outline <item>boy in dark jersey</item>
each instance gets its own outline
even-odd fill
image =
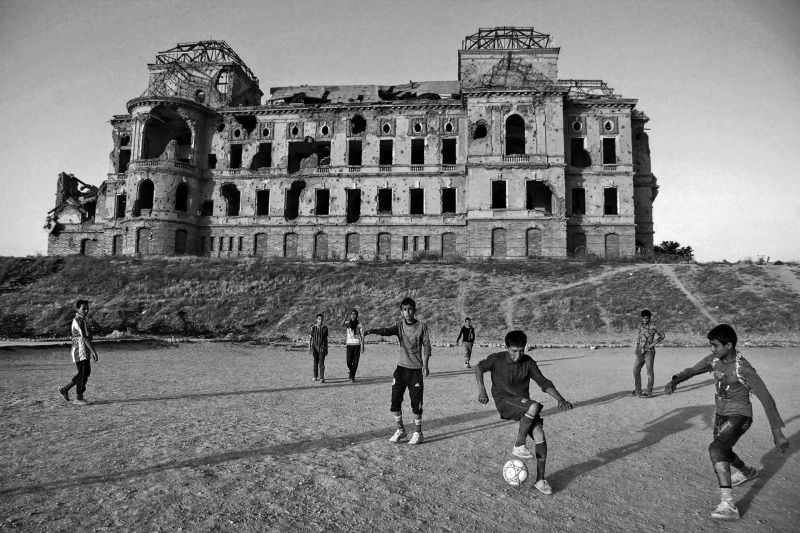
[[[325,383],[324,370],[325,372],[325,359],[328,353],[328,328],[324,324],[324,315],[321,313],[316,316],[316,323],[311,328],[309,336],[309,351],[313,358],[313,380]]]
[[[403,319],[392,326],[367,329],[363,336],[374,334],[385,336],[397,336],[402,348],[398,364],[393,376],[390,411],[394,416],[397,429],[389,441],[395,443],[408,436],[403,423],[401,407],[406,389],[408,389],[415,427],[409,444],[418,445],[423,442],[422,424],[423,400],[423,378],[429,375],[428,361],[431,355],[431,345],[427,325],[415,319],[416,305],[412,298],[406,298],[400,303],[401,314]]]
[[[776,448],[782,453],[788,448],[789,442],[783,435],[781,428],[785,426],[777,410],[774,400],[756,371],[736,348],[737,336],[733,328],[725,323],[713,328],[708,334],[712,353],[702,359],[695,365],[676,374],[665,387],[665,393],[672,394],[678,384],[702,373],[713,371],[716,381],[715,403],[716,407],[713,441],[709,447],[709,455],[718,480],[721,493],[721,502],[711,514],[712,519],[735,520],[741,516],[733,501],[732,488],[756,477],[758,473],[755,468],[747,466],[733,451],[733,447],[739,439],[749,428],[752,422],[752,407],[749,393],[754,393],[762,404],[770,424]],[[737,469],[732,475],[731,466]]]
[[[87,323],[87,318],[89,311],[89,301],[80,298],[75,304],[76,314],[71,325],[71,337],[72,345],[71,352],[72,360],[76,365],[78,372],[69,383],[59,389],[59,393],[66,401],[70,401],[69,390],[75,385],[77,394],[76,404],[82,406],[89,405],[90,402],[86,401],[83,396],[91,370],[90,358],[97,362],[99,358],[93,345]]]
[[[537,458],[537,471],[535,488],[544,494],[552,494],[552,489],[545,477],[545,471],[547,452],[547,444],[540,415],[542,404],[530,399],[529,386],[532,378],[542,390],[554,398],[562,412],[573,408],[572,404],[563,398],[551,381],[543,376],[534,360],[524,352],[528,339],[523,331],[509,331],[505,338],[507,351],[491,354],[474,368],[479,392],[478,400],[481,404],[489,403],[483,378],[484,372],[491,372],[492,378],[491,392],[497,409],[502,419],[519,420],[517,439],[512,450],[513,455],[522,458]],[[533,439],[535,455],[525,446],[528,435]]]
[[[466,368],[471,368],[470,363],[471,355],[475,337],[474,329],[471,324],[471,319],[466,316],[464,327],[463,325],[456,340],[457,345],[461,340],[464,351],[464,356],[465,360],[464,364]]]

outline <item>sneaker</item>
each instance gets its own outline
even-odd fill
[[[740,485],[757,477],[758,475],[758,470],[753,467],[749,467],[745,466],[743,469],[732,472],[731,478],[732,486],[736,486]]]
[[[546,495],[551,495],[553,491],[550,485],[547,480],[543,479],[536,482],[534,486],[537,490]]]
[[[312,380],[314,381],[318,381],[318,378],[317,377],[313,377]]]
[[[68,390],[66,386],[64,386],[59,389],[59,392],[66,401],[71,401],[70,399]]]
[[[321,383],[325,383],[325,379],[323,378],[322,378],[318,381]]]
[[[711,517],[715,519],[726,520],[738,520],[740,517],[738,509],[735,507],[731,501],[722,501],[715,509],[711,514]]]
[[[407,432],[403,429],[397,429],[393,435],[389,440],[390,442],[395,443],[399,442],[401,439],[405,439],[407,436]]]
[[[76,399],[75,404],[76,405],[81,406],[85,406],[90,405],[91,402],[87,401],[83,399]]]
[[[646,398],[651,396],[652,394],[648,392],[642,392],[640,396]]]
[[[633,392],[632,390],[631,396],[641,397],[641,392],[639,391],[634,390]]]
[[[412,435],[411,439],[409,440],[409,444],[414,445],[418,445],[422,443],[423,443],[424,439],[423,438],[423,434],[419,432],[414,432]]]
[[[525,445],[521,445],[519,446],[514,446],[512,449],[512,455],[517,457],[526,459],[530,459],[535,457]]]
[[[471,368],[471,366],[469,362],[465,362],[464,364],[465,368]]]

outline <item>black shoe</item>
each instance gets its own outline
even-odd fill
[[[649,397],[653,394],[649,392],[642,392],[641,395],[641,397]]]
[[[69,396],[68,387],[64,386],[59,389],[59,392],[66,401],[71,401]]]
[[[634,396],[640,397],[641,396],[641,392],[635,390],[633,391],[632,391],[631,395]]]

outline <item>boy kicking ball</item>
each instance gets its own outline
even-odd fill
[[[783,435],[781,428],[785,426],[778,412],[773,399],[757,372],[736,348],[737,336],[733,328],[725,323],[713,328],[708,334],[712,353],[702,359],[695,365],[676,374],[665,387],[665,393],[672,394],[678,384],[702,373],[713,371],[716,381],[715,405],[716,411],[712,443],[709,447],[710,458],[719,483],[722,501],[711,514],[712,519],[735,520],[741,518],[733,501],[732,488],[758,476],[757,469],[746,465],[733,451],[733,447],[739,439],[749,428],[752,422],[751,391],[761,401],[770,424],[776,448],[782,453],[788,448],[789,442]],[[731,467],[736,469],[732,474]]]
[[[525,459],[536,458],[537,470],[535,488],[544,494],[552,494],[552,489],[545,477],[545,471],[547,452],[547,443],[540,414],[543,405],[530,399],[529,386],[532,378],[542,390],[554,398],[562,412],[573,408],[572,404],[563,398],[551,381],[543,376],[534,360],[524,352],[527,342],[526,334],[521,331],[511,331],[505,336],[506,351],[491,354],[474,368],[479,392],[478,399],[483,405],[489,402],[483,378],[484,372],[491,372],[492,380],[491,392],[497,409],[502,419],[519,420],[519,427],[515,444],[512,449],[512,455]],[[526,446],[527,436],[533,438],[535,456]]]

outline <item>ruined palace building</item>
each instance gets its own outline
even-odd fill
[[[255,74],[224,40],[183,43],[156,55],[145,92],[127,103],[127,114],[113,116],[110,173],[98,188],[64,172],[59,176],[55,207],[47,216],[49,254],[243,256],[321,259],[403,259],[426,253],[432,256],[478,258],[562,257],[589,254],[611,257],[628,256],[653,248],[652,207],[658,188],[651,166],[645,115],[631,98],[621,97],[602,80],[558,79],[559,48],[552,46],[551,37],[528,27],[484,28],[465,38],[458,53],[458,80],[410,82],[396,85],[301,85],[273,88],[265,100]]]

